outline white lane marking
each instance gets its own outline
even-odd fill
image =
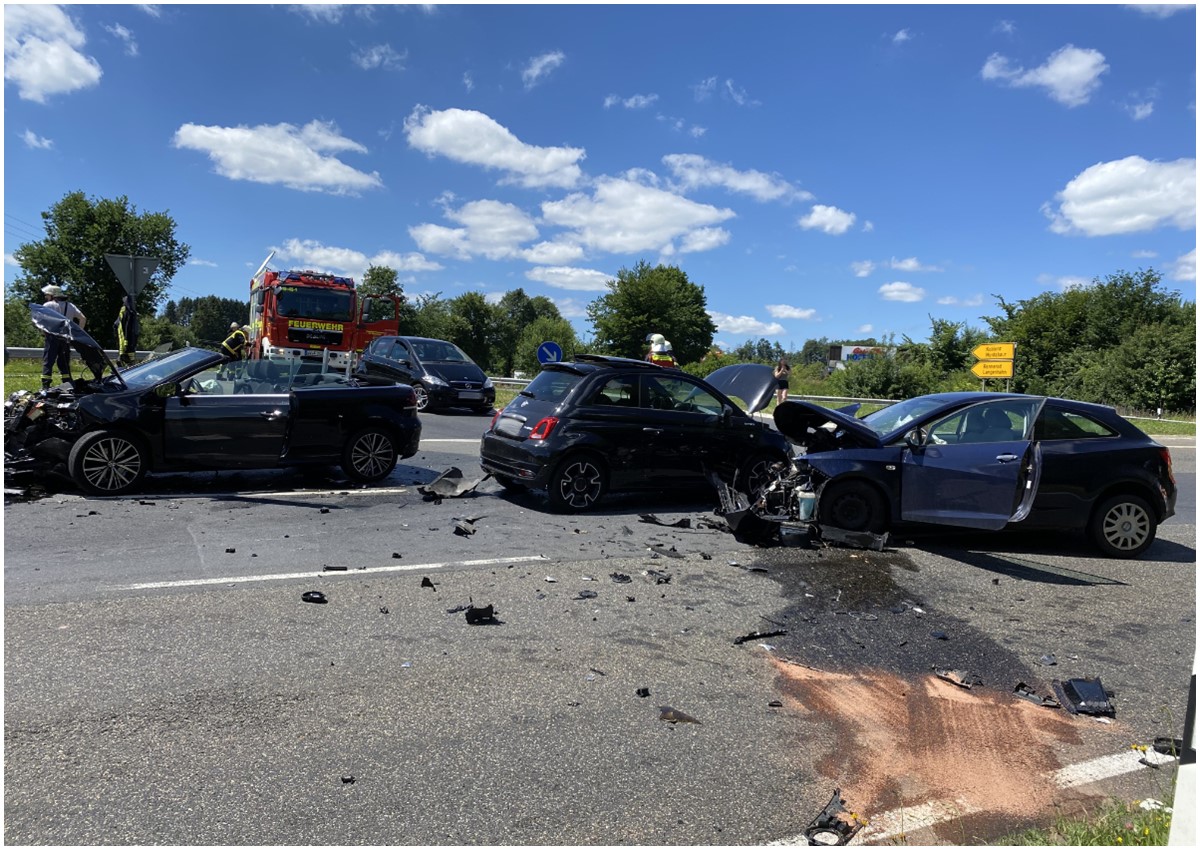
[[[1138,751],[1131,750],[1062,768],[1053,774],[1053,781],[1061,788],[1070,788],[1098,781],[1138,770],[1146,765],[1141,764],[1142,759],[1153,765],[1167,764],[1176,761],[1173,757],[1148,750],[1144,755]]]
[[[423,439],[419,442],[423,446],[428,443],[466,443],[476,445],[480,445],[480,438],[469,439],[463,438],[435,438]]]
[[[266,574],[140,583],[118,586],[119,590],[136,590],[155,589],[285,580],[304,578],[332,578],[389,572],[416,571],[422,570],[429,571],[446,568],[518,563],[549,560],[542,555],[507,557],[448,562],[398,565],[389,565],[348,570],[326,571],[322,570],[275,574]]]
[[[953,801],[934,801],[866,817],[868,822],[848,844],[855,846],[892,839],[982,810],[962,799]],[[1144,754],[1138,751],[1130,750],[1061,768],[1049,776],[1059,788],[1067,789],[1134,772],[1147,766],[1141,763],[1142,759],[1155,766],[1174,762],[1175,758],[1149,750]],[[769,842],[769,846],[807,846],[809,840],[801,833],[793,837]]]

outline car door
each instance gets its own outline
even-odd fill
[[[652,464],[657,478],[666,486],[683,486],[704,481],[705,471],[726,463],[736,450],[730,443],[730,434],[721,422],[722,401],[688,377],[675,373],[643,373],[641,399],[646,421],[644,428],[653,438]]]
[[[380,340],[379,344],[373,345],[370,353],[366,360],[368,371],[372,374],[390,379],[397,382],[411,385],[415,379],[415,356],[406,342],[400,339]]]
[[[614,375],[597,384],[571,416],[573,430],[587,433],[589,440],[604,447],[610,475],[610,486],[615,489],[636,488],[640,486],[660,484],[654,465],[654,452],[659,430],[645,420],[645,412],[639,404],[639,375]]]
[[[208,468],[263,468],[277,465],[283,451],[290,417],[290,394],[238,394],[218,395],[177,393],[165,399],[164,422],[164,454],[170,464]]]
[[[1026,517],[1036,494],[1041,467],[1039,445],[1032,440],[1034,424],[1045,401],[1044,397],[1007,398],[979,403],[924,424],[917,439],[903,449],[901,457],[901,520],[906,521],[996,530]],[[1011,424],[1006,433],[995,426],[1000,414]]]

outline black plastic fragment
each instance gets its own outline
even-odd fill
[[[664,527],[687,529],[691,529],[691,522],[690,518],[683,518],[673,523],[668,523],[651,514],[639,515],[639,521]]]
[[[348,571],[348,566],[344,565],[329,565],[327,564],[323,566],[323,570],[328,571]]]
[[[573,598],[576,600],[582,600],[595,599],[598,595],[595,591],[587,590],[581,590],[576,597]]]
[[[617,572],[614,572],[609,575],[615,583],[622,584],[632,583],[632,579],[629,575]]]
[[[845,801],[840,794],[840,789],[835,789],[829,803],[805,829],[805,835],[811,846],[826,845],[824,846],[846,845],[862,827],[862,822],[854,817],[852,822],[841,817],[842,813],[849,813],[845,806]]]
[[[1059,701],[1070,714],[1083,714],[1103,716],[1115,716],[1115,710],[1110,701],[1108,693],[1104,688],[1099,678],[1072,678],[1064,682],[1053,681],[1052,686]]]
[[[660,714],[659,719],[673,724],[678,723],[689,723],[700,724],[701,721],[685,713],[670,706],[660,706]]]
[[[327,598],[322,592],[316,591],[310,591],[302,594],[301,599],[305,602],[319,604],[324,604],[328,602]]]
[[[830,526],[819,526],[820,536],[823,541],[840,544],[848,547],[883,551],[887,544],[889,537],[889,533],[875,534],[870,532],[850,531]]]
[[[1051,696],[1039,696],[1030,686],[1023,682],[1018,682],[1013,692],[1017,696],[1038,705],[1050,708],[1061,708],[1060,702]]]
[[[488,624],[493,624],[498,622],[495,618],[494,606],[490,605],[480,608],[472,605],[467,608],[465,614],[466,621],[469,625]]]
[[[436,587],[429,577],[426,576],[421,579],[420,587],[425,588],[430,588],[436,591]]]
[[[635,692],[637,697],[642,698],[646,698],[650,696],[650,690],[644,687],[640,687]]]
[[[933,671],[938,678],[942,679],[965,689],[971,689],[973,685],[982,684],[982,680],[979,677],[964,670],[941,669],[934,666]]]
[[[785,630],[777,630],[768,632],[752,632],[746,635],[735,638],[733,642],[736,646],[749,641],[763,639],[771,637],[784,636],[789,633]]]

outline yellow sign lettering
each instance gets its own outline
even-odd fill
[[[974,364],[971,368],[972,373],[977,377],[982,379],[993,378],[1013,378],[1013,360],[982,360]]]
[[[977,346],[973,349],[972,353],[975,358],[979,360],[1010,360],[1014,359],[1015,349],[1015,343],[985,343]]]

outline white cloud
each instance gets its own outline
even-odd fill
[[[359,281],[370,265],[386,266],[401,271],[426,271],[439,270],[441,266],[415,253],[404,254],[388,251],[383,251],[371,256],[355,249],[325,245],[317,241],[292,238],[279,247],[273,247],[277,258],[288,264],[328,273],[349,276]]]
[[[785,328],[777,322],[765,323],[750,316],[737,316],[709,310],[708,313],[721,333],[756,335],[762,337],[782,335],[786,333]]]
[[[906,28],[896,32],[892,38],[892,42],[895,44],[901,44],[912,39],[908,29]]]
[[[587,305],[573,298],[566,297],[562,298],[556,298],[550,297],[555,304],[563,317],[569,320],[587,318]]]
[[[945,296],[937,299],[937,304],[945,306],[954,306],[975,307],[982,306],[983,302],[983,297],[980,293],[969,298],[961,299],[955,296]]]
[[[522,257],[530,263],[542,265],[559,266],[574,262],[582,258],[584,253],[582,248],[576,243],[568,239],[563,238],[539,243],[522,252]]]
[[[526,89],[531,89],[562,64],[565,60],[565,54],[561,51],[552,51],[533,58],[528,63],[521,73],[522,79]]]
[[[408,232],[421,250],[436,254],[451,255],[464,259],[480,255],[492,260],[512,259],[521,256],[521,244],[537,238],[538,230],[532,219],[514,205],[492,200],[480,200],[466,203],[457,210],[446,209],[446,218],[462,226],[454,228],[433,224],[422,224],[410,227]]]
[[[21,137],[26,146],[32,149],[51,149],[54,144],[52,140],[38,136],[30,130],[26,129]]]
[[[647,108],[658,100],[658,94],[643,95],[639,94],[633,95],[627,98],[622,98],[618,95],[612,94],[606,97],[604,101],[604,106],[606,109],[618,105],[628,109],[634,110]]]
[[[1135,250],[1131,255],[1131,257],[1137,259],[1148,259],[1155,258],[1159,255],[1155,250]]]
[[[873,222],[869,220],[865,220],[861,229],[865,233],[873,232],[874,228]]]
[[[856,332],[863,335],[872,333],[874,329],[872,324],[864,324],[858,327]]]
[[[408,54],[407,50],[402,54],[398,53],[388,44],[381,44],[357,50],[351,55],[352,61],[359,67],[364,70],[382,69],[387,70],[403,70]]]
[[[983,79],[999,81],[1012,87],[1040,87],[1046,89],[1052,99],[1069,107],[1075,107],[1087,103],[1091,95],[1100,85],[1100,76],[1109,69],[1102,52],[1092,49],[1081,49],[1068,44],[1053,53],[1043,65],[1031,70],[1013,66],[1009,59],[999,54],[992,54],[985,63],[981,72]]]
[[[1194,248],[1192,251],[1177,258],[1171,270],[1171,279],[1179,281],[1196,281],[1196,251]]]
[[[464,72],[463,77],[463,84],[467,91],[470,92],[474,89],[474,82],[473,77],[470,72]]]
[[[696,231],[702,231],[735,216],[733,211],[695,202],[675,194],[625,178],[599,178],[591,196],[577,192],[557,201],[542,203],[543,220],[548,224],[571,229],[571,239],[586,248],[619,253],[657,251],[667,254],[675,252],[674,241]],[[697,244],[694,240],[714,242],[716,234],[708,232],[686,243],[694,249]]]
[[[138,45],[133,36],[132,32],[119,23],[111,26],[106,25],[104,29],[125,43],[125,51],[128,56],[135,57],[139,55],[139,50]]]
[[[309,18],[312,22],[335,23],[340,22],[346,9],[345,4],[293,4],[288,8],[294,13]]]
[[[1014,22],[1009,20],[1000,20],[994,28],[994,31],[1002,33],[1006,35],[1011,35],[1016,32],[1017,28]]]
[[[1153,113],[1154,105],[1153,101],[1147,101],[1128,105],[1127,104],[1126,109],[1135,121],[1142,120],[1148,117]]]
[[[1148,161],[1139,156],[1131,156],[1121,160],[1096,164],[1086,169],[1069,182],[1055,197],[1057,209],[1048,202],[1042,206],[1043,213],[1051,220],[1051,231],[1062,234],[1081,233],[1088,236],[1114,235],[1150,230],[1160,226],[1173,226],[1182,230],[1194,228],[1196,213],[1196,163],[1194,159],[1181,159],[1170,162]]]
[[[813,318],[817,311],[813,308],[801,308],[789,305],[781,304],[770,304],[765,306],[768,312],[773,318],[784,319],[797,319],[804,320]]]
[[[727,97],[739,106],[749,105],[754,106],[759,105],[759,101],[750,99],[744,89],[735,86],[732,79],[725,80],[725,93]]]
[[[855,261],[851,263],[851,268],[854,272],[856,277],[867,277],[875,270],[876,264],[870,260],[864,260],[860,261]]]
[[[708,100],[716,90],[717,78],[714,76],[706,79],[697,84],[692,87],[694,98],[697,102],[702,102]]]
[[[731,237],[730,233],[722,228],[699,228],[683,235],[680,240],[679,253],[697,253],[718,248],[728,243]]]
[[[1093,282],[1087,278],[1076,276],[1063,276],[1058,278],[1055,282],[1061,292],[1065,292],[1073,290],[1089,288]]]
[[[355,195],[364,190],[379,188],[383,185],[377,171],[368,174],[352,168],[330,154],[343,151],[366,153],[366,147],[343,136],[332,123],[313,121],[301,128],[290,124],[226,127],[183,124],[172,139],[174,147],[205,152],[213,162],[217,173],[230,179],[278,185],[303,191],[319,191],[337,195]]]
[[[530,280],[561,289],[577,291],[589,291],[600,292],[606,290],[608,282],[614,279],[612,275],[595,270],[561,266],[557,267],[545,266],[533,268],[525,272],[525,276]]]
[[[923,300],[925,296],[925,290],[906,282],[893,282],[882,285],[878,291],[883,300],[903,302],[917,302]]]
[[[191,266],[210,267],[217,268],[217,263],[196,257],[189,257],[185,265]]]
[[[670,169],[677,181],[676,188],[684,192],[713,186],[748,195],[760,201],[778,200],[805,200],[813,198],[811,194],[795,187],[777,174],[768,174],[754,170],[740,171],[727,164],[717,163],[697,154],[671,154],[663,157],[662,161]]]
[[[4,253],[4,265],[15,267],[19,268],[20,266],[12,253]]]
[[[840,235],[845,233],[853,224],[857,216],[832,206],[822,205],[814,205],[809,215],[799,219],[797,223],[804,229],[817,229],[831,235]]]
[[[418,105],[405,120],[405,130],[410,146],[427,154],[444,156],[455,161],[508,172],[511,176],[504,180],[530,188],[552,187],[571,188],[580,182],[582,175],[578,162],[586,156],[583,148],[541,147],[525,144],[504,127],[485,114],[475,111],[456,109],[437,111]]]
[[[1149,16],[1164,19],[1184,10],[1196,8],[1191,5],[1165,4],[1129,4],[1125,7],[1133,9]]]
[[[45,103],[48,96],[67,93],[97,85],[103,72],[96,60],[79,52],[86,42],[84,34],[59,5],[6,5],[4,9],[4,80],[15,82],[21,99]]]
[[[694,138],[698,138],[702,137],[707,133],[707,129],[703,127],[695,125],[688,129],[688,134]]]
[[[940,267],[921,264],[916,257],[912,257],[900,260],[893,257],[888,264],[891,269],[909,272],[931,272],[942,271]]]

